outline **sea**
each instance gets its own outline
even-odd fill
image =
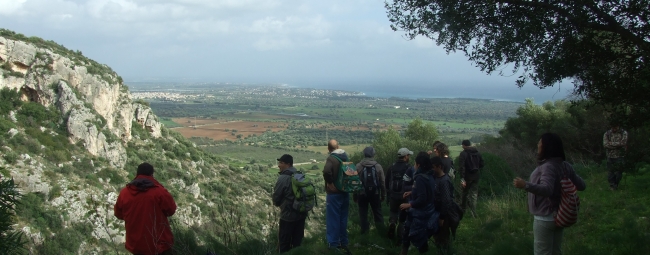
[[[525,102],[526,98],[532,98],[536,103],[540,104],[547,101],[554,101],[564,99],[570,96],[570,91],[565,88],[559,86],[541,89],[531,84],[527,84],[519,89],[514,83],[510,85],[496,84],[474,84],[438,85],[416,84],[402,84],[398,86],[385,84],[362,84],[356,83],[352,84],[338,83],[327,84],[311,83],[297,83],[295,84],[285,84],[286,86],[304,88],[328,89],[360,92],[367,96],[384,98],[397,97],[414,99],[423,98],[463,98],[486,99],[497,101]]]

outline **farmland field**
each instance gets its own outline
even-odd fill
[[[460,140],[469,139],[479,143],[484,135],[497,135],[507,119],[514,116],[521,103],[461,98],[428,98],[420,99],[367,97],[348,91],[321,90],[294,88],[279,86],[243,86],[216,84],[194,85],[189,91],[185,86],[177,94],[176,101],[154,98],[148,99],[153,110],[160,117],[165,125],[193,140],[202,146],[245,145],[249,148],[256,147],[298,149],[323,153],[327,153],[326,146],[328,139],[337,139],[344,149],[349,152],[359,152],[373,141],[375,132],[384,131],[391,127],[399,132],[403,132],[411,121],[416,118],[422,119],[424,123],[431,123],[437,128],[440,140],[452,146],[451,153],[456,157],[460,149]],[[179,100],[186,94],[188,101]],[[161,84],[160,89],[170,90]],[[205,138],[200,141],[195,138]]]

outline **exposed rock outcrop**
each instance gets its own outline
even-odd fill
[[[148,106],[133,102],[125,85],[121,83],[121,78],[104,65],[99,64],[76,53],[63,56],[47,48],[39,48],[27,42],[12,40],[0,36],[0,63],[3,67],[0,71],[0,88],[18,89],[22,94],[22,100],[40,103],[47,107],[56,106],[63,114],[72,143],[83,142],[85,148],[93,155],[106,158],[113,166],[120,167],[126,163],[124,144],[131,139],[132,122],[136,121],[154,137],[161,137],[161,125]]]

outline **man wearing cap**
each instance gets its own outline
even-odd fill
[[[175,212],[177,207],[173,198],[169,192],[153,177],[154,171],[153,166],[147,163],[143,163],[138,166],[136,177],[122,189],[114,206],[114,215],[119,219],[125,221],[126,237],[125,248],[133,254],[154,255],[166,255],[171,254],[173,243],[173,235],[167,217],[172,216]]]
[[[327,159],[323,171],[323,175],[325,183],[326,197],[326,237],[329,249],[335,251],[340,251],[346,254],[351,254],[348,247],[349,241],[347,229],[349,206],[349,194],[345,192],[338,190],[334,184],[338,174],[341,164],[339,160],[346,163],[349,159],[347,153],[339,147],[337,140],[329,140],[328,147],[329,155]]]
[[[388,202],[390,210],[388,236],[391,239],[395,237],[395,232],[397,227],[397,236],[401,238],[404,223],[406,219],[406,211],[400,210],[400,204],[408,202],[403,196],[406,191],[411,191],[413,183],[413,176],[414,172],[412,167],[409,163],[410,155],[413,155],[413,152],[406,148],[400,148],[397,153],[397,162],[392,165],[386,172],[385,187],[389,195]]]
[[[274,206],[280,207],[281,210],[279,226],[279,252],[281,253],[286,252],[296,247],[300,246],[304,235],[306,213],[301,213],[293,208],[293,202],[295,198],[292,189],[292,175],[298,172],[293,166],[293,157],[287,153],[278,158],[279,176],[275,186],[272,198]]]
[[[354,194],[354,201],[358,203],[359,209],[361,232],[363,234],[369,232],[368,211],[369,205],[372,209],[376,229],[383,225],[383,217],[381,209],[381,203],[385,198],[386,193],[384,172],[382,166],[374,159],[375,153],[375,149],[370,146],[364,149],[363,152],[365,157],[361,162],[356,165],[356,169],[365,188],[358,194]]]

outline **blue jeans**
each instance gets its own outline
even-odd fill
[[[326,236],[329,247],[346,246],[349,244],[347,229],[349,205],[349,193],[338,193],[334,194],[326,194]]]

